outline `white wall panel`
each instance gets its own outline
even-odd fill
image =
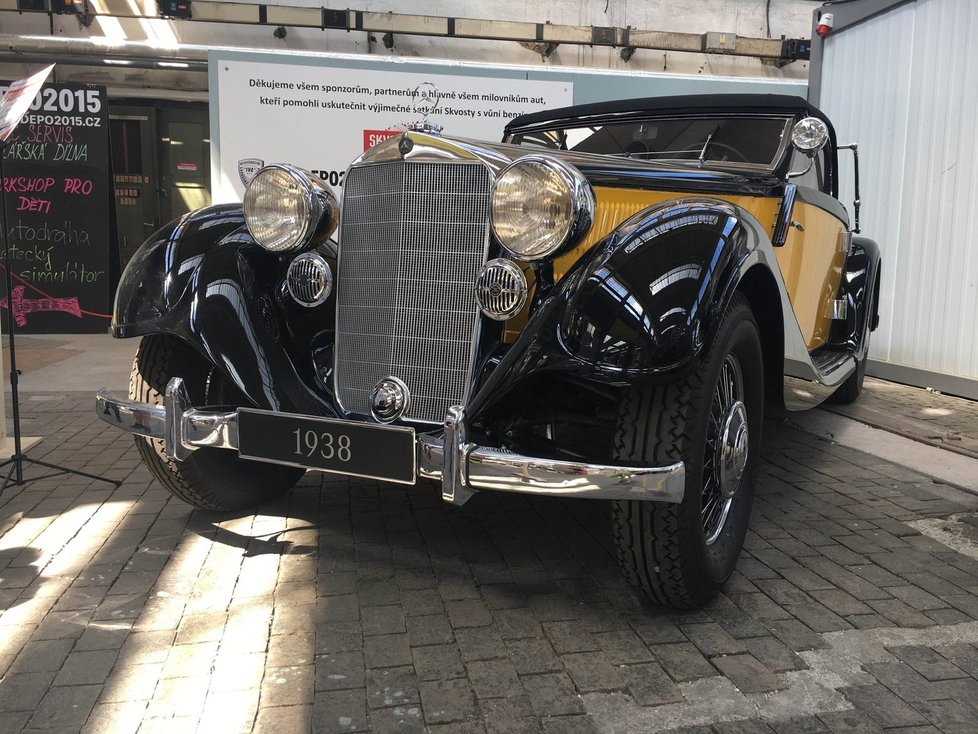
[[[974,65],[961,62],[960,52],[969,47],[978,27],[978,4],[971,0],[918,0],[830,37],[825,44],[820,104],[837,126],[840,142],[859,142],[864,234],[879,242],[884,258],[881,303],[881,328],[875,333],[871,355],[874,360],[942,375],[978,379],[978,189],[978,72]],[[852,201],[850,158],[843,152],[841,197]]]

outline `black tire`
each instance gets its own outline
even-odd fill
[[[684,500],[678,504],[643,501],[615,501],[612,510],[613,530],[620,564],[626,579],[653,602],[678,609],[702,608],[720,589],[734,569],[748,529],[760,443],[763,406],[763,360],[757,324],[746,300],[737,294],[729,306],[712,347],[697,372],[682,382],[630,391],[621,407],[615,445],[620,459],[662,466],[683,459],[686,473]],[[732,451],[741,461],[723,471],[718,452],[725,426],[735,434],[740,423],[746,427],[746,435],[729,445],[746,447],[746,452]],[[719,490],[722,486],[732,495],[728,498]],[[734,405],[739,402],[745,413]]]
[[[829,397],[827,401],[834,404],[847,405],[854,403],[860,396],[864,384],[868,355],[868,350],[867,354],[861,359],[857,361],[856,369]]]
[[[239,459],[231,450],[199,448],[183,461],[177,461],[164,454],[163,441],[136,436],[135,443],[142,459],[155,478],[176,497],[198,508],[221,511],[235,511],[251,507],[275,498],[294,486],[304,473],[302,469]],[[236,391],[220,389],[209,365],[197,352],[177,338],[165,335],[149,335],[142,339],[135,357],[130,379],[129,398],[151,404],[162,404],[167,384],[172,377],[178,376],[184,379],[192,404],[200,406],[207,403],[242,404],[241,400],[226,400]],[[214,399],[215,389],[221,394]]]

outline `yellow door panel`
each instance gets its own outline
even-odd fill
[[[793,223],[797,223],[803,230],[794,225],[790,227],[785,245],[775,250],[777,258],[797,321],[809,350],[817,349],[827,341],[831,324],[831,304],[837,295],[845,259],[844,243],[847,230],[841,221],[831,214],[813,205],[796,201],[792,215]]]

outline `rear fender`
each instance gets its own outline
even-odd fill
[[[878,324],[879,285],[881,258],[878,244],[869,238],[855,236],[844,265],[839,297],[846,301],[846,318],[834,322],[829,342],[833,348],[850,353],[860,360],[868,350],[868,341],[864,335],[874,330]],[[868,317],[870,321],[868,330],[864,328]]]

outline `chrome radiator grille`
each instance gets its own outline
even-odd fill
[[[464,402],[469,378],[472,341],[479,314],[472,290],[481,265],[485,261],[488,236],[488,201],[491,182],[488,170],[482,164],[398,161],[350,169],[344,188],[337,295],[336,385],[339,400],[346,411],[369,415],[369,395],[378,381],[387,376],[399,377],[411,391],[411,401],[404,419],[441,424],[449,406]]]

